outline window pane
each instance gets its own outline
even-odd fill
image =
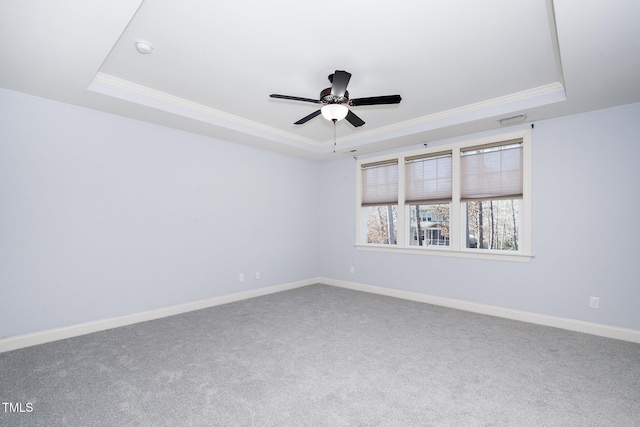
[[[362,206],[368,206],[397,203],[398,197],[398,166],[397,161],[391,163],[387,162],[382,164],[367,165],[363,165],[362,174]]]
[[[511,198],[522,196],[523,190],[522,165],[522,144],[508,145],[464,152],[461,157],[461,196],[462,200],[486,199],[500,197]]]
[[[440,204],[412,204],[408,205],[410,213],[410,237],[409,241],[411,246],[449,246],[449,227],[450,203],[442,203]]]
[[[382,205],[380,206],[373,206],[363,207],[364,220],[367,228],[367,243],[376,244],[397,244],[397,205]]]
[[[406,161],[405,170],[406,176],[405,181],[406,185],[405,196],[405,202],[423,203],[434,202],[450,201],[452,192],[452,158],[451,154],[447,154],[421,158],[411,158]]]
[[[484,200],[470,201],[463,203],[463,213],[466,209],[466,225],[467,231],[466,248],[501,250],[510,250],[517,251],[520,239],[519,224],[520,199],[505,199],[501,200]]]

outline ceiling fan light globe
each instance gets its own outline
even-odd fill
[[[330,121],[338,121],[344,119],[347,115],[349,110],[346,106],[339,104],[329,104],[321,107],[321,112],[324,118]]]

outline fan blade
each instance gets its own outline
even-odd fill
[[[364,121],[350,110],[349,110],[345,119],[349,122],[355,127],[358,127],[364,125],[365,123]]]
[[[317,110],[312,113],[308,115],[294,123],[296,125],[304,124],[305,123],[315,117],[321,114],[321,110]]]
[[[376,105],[391,104],[396,104],[400,103],[402,99],[400,95],[388,95],[386,96],[380,96],[364,98],[354,99],[350,100],[350,104],[353,106]]]
[[[271,98],[284,99],[291,100],[308,102],[317,103],[321,103],[321,101],[307,98],[298,97],[283,95],[275,94],[271,94],[270,96]]]
[[[351,78],[351,74],[345,71],[340,70],[336,70],[333,75],[332,84],[332,94],[337,97],[341,97],[345,95],[346,89],[350,79]]]

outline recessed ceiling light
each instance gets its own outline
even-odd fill
[[[148,42],[141,40],[135,42],[135,46],[138,51],[142,54],[149,54],[153,51],[153,46]]]

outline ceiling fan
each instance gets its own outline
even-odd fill
[[[274,98],[308,102],[324,105],[320,109],[315,111],[294,123],[300,125],[321,114],[327,119],[335,123],[340,120],[345,119],[355,127],[361,126],[366,123],[346,106],[354,107],[368,105],[399,104],[402,96],[398,95],[379,96],[354,99],[349,99],[349,93],[346,89],[352,74],[342,70],[337,70],[332,74],[327,77],[332,84],[332,86],[321,91],[320,96],[318,100],[314,99],[275,94],[271,94],[270,97]]]

